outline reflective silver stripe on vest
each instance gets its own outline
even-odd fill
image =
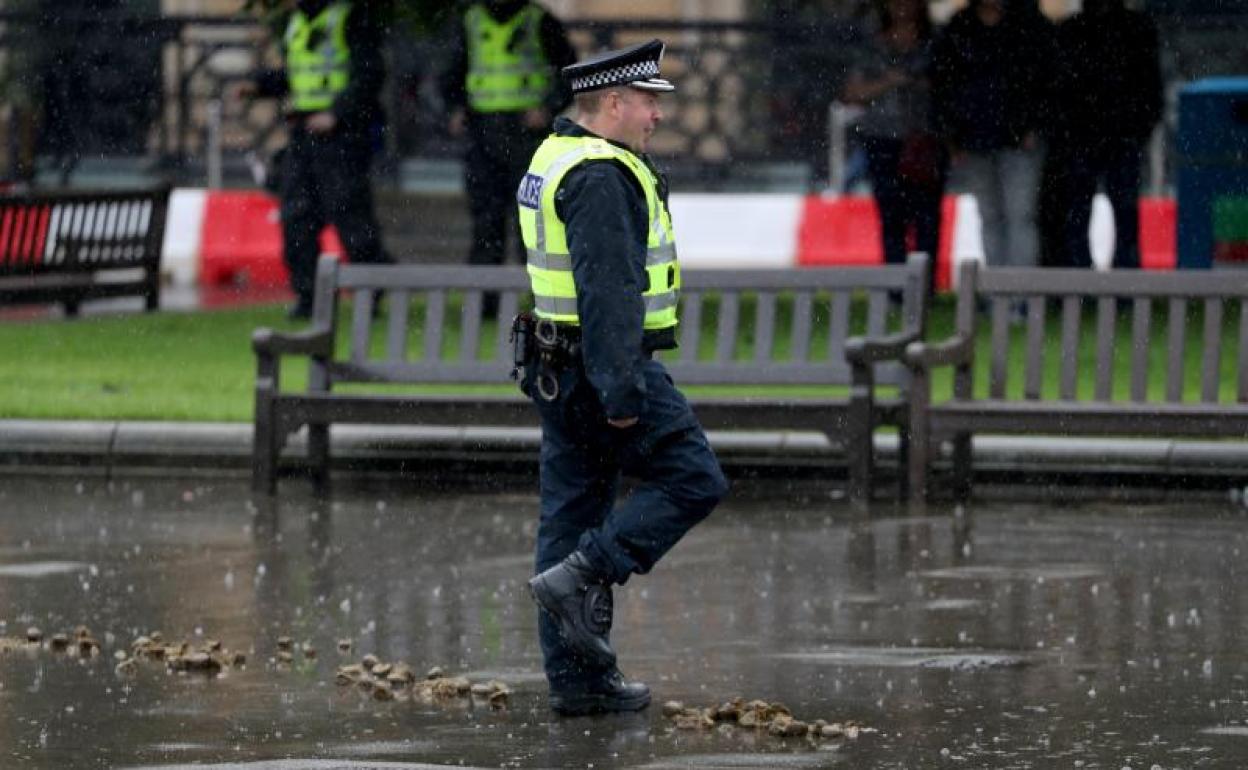
[[[539,295],[535,297],[535,309],[541,313],[552,315],[574,316],[578,315],[577,306],[577,300],[574,298],[558,298]]]
[[[675,243],[666,243],[658,246],[649,248],[647,252],[647,265],[651,266],[675,261],[676,255]]]
[[[677,294],[673,290],[662,294],[652,295],[645,295],[645,309],[647,314],[667,309],[676,306],[678,302]]]
[[[527,257],[528,265],[538,269],[568,271],[572,270],[571,258],[571,254],[563,255],[548,254],[534,249],[527,249]]]

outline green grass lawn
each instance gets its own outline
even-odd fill
[[[255,367],[250,345],[251,332],[258,327],[297,328],[284,318],[284,307],[277,305],[196,312],[95,316],[76,320],[0,321],[0,418],[196,420],[250,421]],[[1150,395],[1159,399],[1166,388],[1162,375],[1167,351],[1165,309],[1160,307],[1152,326]],[[1226,314],[1220,391],[1224,400],[1234,400],[1237,314]],[[1046,345],[1045,394],[1057,395],[1060,318],[1050,312]],[[1129,384],[1130,329],[1127,315],[1119,318],[1115,394],[1124,397]],[[1090,397],[1093,387],[1094,321],[1088,312],[1080,352],[1080,397]],[[953,298],[941,298],[932,310],[929,339],[943,339],[953,328]],[[1012,331],[1009,394],[1021,396],[1023,333],[1021,327]],[[1200,369],[1200,307],[1194,307],[1186,353],[1193,373]],[[283,367],[283,389],[298,389],[306,384],[306,363],[290,358]],[[789,356],[787,330],[791,318],[783,302],[776,335],[776,359]],[[715,307],[704,308],[701,355],[709,355],[714,345]],[[749,359],[753,351],[752,328],[747,322],[737,343],[736,356]],[[949,394],[951,376],[946,369],[934,381],[934,397],[939,400]],[[477,386],[477,390],[505,391],[513,387],[504,380],[510,364],[500,361],[500,386]],[[452,356],[458,345],[458,328],[447,328],[443,351]],[[757,393],[759,388],[690,388],[692,392]],[[816,336],[811,346],[815,356],[826,356],[826,331]],[[497,331],[491,324],[483,335],[482,349],[492,349]],[[384,343],[384,324],[377,324],[371,343],[377,351]],[[1193,378],[1183,384],[1188,398],[1196,399],[1200,384]],[[862,328],[863,308],[855,307],[850,330]],[[821,389],[808,387],[785,392],[816,395]],[[983,323],[979,345],[987,350],[987,323]],[[420,339],[414,334],[410,345],[419,358]],[[983,354],[976,363],[984,374],[989,364]],[[752,318],[748,303],[742,307],[742,319]],[[414,324],[419,327],[420,308],[413,309]],[[338,343],[346,348],[345,329]],[[458,317],[452,307],[446,317]],[[983,386],[987,376],[976,377]]]

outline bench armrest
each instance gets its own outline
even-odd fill
[[[333,335],[331,330],[324,328],[314,328],[304,331],[289,333],[276,331],[269,328],[259,328],[252,335],[252,345],[256,355],[262,357],[288,354],[293,355],[328,356],[333,353]]]
[[[974,350],[974,339],[968,336],[956,334],[952,338],[936,343],[913,342],[906,347],[903,358],[906,365],[912,369],[930,369],[938,366],[955,365],[967,365],[972,362]]]
[[[864,365],[883,361],[900,360],[908,345],[919,339],[919,334],[917,330],[899,332],[878,337],[852,337],[845,342],[845,355],[850,365]]]

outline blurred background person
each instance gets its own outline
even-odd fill
[[[1113,211],[1115,229],[1114,268],[1140,267],[1138,206],[1142,164],[1146,145],[1162,115],[1164,100],[1157,27],[1147,15],[1126,8],[1122,0],[1083,0],[1083,10],[1058,27],[1063,76],[1058,91],[1062,99],[1069,145],[1066,155],[1067,212],[1064,221],[1065,263],[1086,268],[1092,265],[1088,234],[1092,204],[1098,185],[1103,185]]]
[[[913,248],[935,258],[940,241],[940,212],[947,171],[947,155],[941,140],[932,129],[929,74],[933,35],[926,0],[882,0],[878,6],[881,27],[849,75],[841,96],[845,102],[862,105],[865,111],[857,123],[857,132],[867,156],[869,175],[881,218],[883,251],[886,263],[902,264],[910,248],[907,237],[913,227]]]
[[[984,252],[988,265],[1028,267],[1038,264],[1037,203],[1042,152],[1041,131],[1045,126],[1052,85],[1052,68],[1057,54],[1053,27],[1028,0],[970,0],[967,7],[955,14],[933,46],[932,65],[933,112],[937,126],[952,152],[954,172],[966,190],[975,196],[982,222]]]
[[[576,61],[576,55],[559,20],[538,4],[527,0],[481,0],[466,4],[455,25],[456,36],[450,65],[442,77],[441,89],[450,117],[449,132],[454,136],[466,135],[465,185],[472,222],[472,243],[468,263],[495,265],[505,263],[509,222],[513,222],[515,192],[536,148],[550,130],[552,119],[572,100],[570,91],[557,72]],[[496,298],[487,299],[487,311],[491,310]]]
[[[281,42],[285,69],[261,71],[243,94],[287,97],[289,142],[281,157],[279,175],[284,259],[297,300],[289,315],[293,320],[311,317],[316,266],[320,251],[319,236],[326,223],[335,225],[350,262],[381,263],[390,261],[383,248],[374,207],[369,168],[379,142],[384,119],[379,96],[385,73],[382,50],[385,28],[368,3],[348,0],[300,0],[292,4]]]

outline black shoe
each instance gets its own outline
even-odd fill
[[[558,564],[532,578],[528,583],[531,594],[541,609],[548,613],[558,624],[561,635],[582,656],[604,668],[614,668],[617,659],[607,637],[611,627],[613,612],[613,600],[610,586],[597,574],[583,554],[577,550]]]
[[[614,713],[640,711],[650,704],[650,689],[642,682],[626,682],[619,671],[615,670],[609,677],[586,687],[552,690],[549,696],[549,703],[552,710],[563,716],[579,716],[598,713]]]

